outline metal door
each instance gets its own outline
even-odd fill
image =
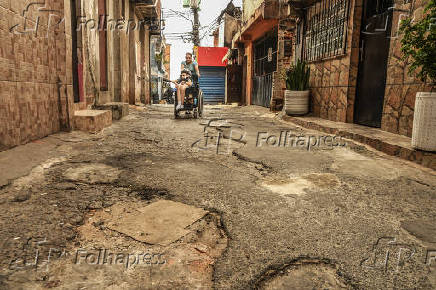
[[[243,71],[242,66],[234,64],[235,65],[228,66],[227,69],[227,103],[241,103],[242,91],[242,79]]]
[[[362,22],[362,27],[360,39],[360,57],[357,84],[357,92],[355,106],[355,123],[373,127],[381,127],[381,123],[386,82],[387,62],[389,53],[389,49],[392,13],[391,12],[392,2],[383,0],[365,0]]]
[[[204,97],[204,104],[216,104],[225,102],[225,97],[226,67],[200,67],[200,71],[201,77],[199,80],[200,88],[202,89]]]
[[[266,74],[268,75],[259,76],[255,76],[253,79],[252,104],[255,105],[261,106],[269,108],[270,106],[271,99],[272,95],[272,74]]]

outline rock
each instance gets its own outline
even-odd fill
[[[83,217],[78,215],[74,216],[72,216],[70,220],[72,225],[79,225],[83,224]]]
[[[55,189],[62,190],[74,190],[76,189],[76,185],[72,183],[64,182],[56,184],[54,186]]]
[[[103,203],[100,201],[94,201],[90,203],[87,208],[91,210],[102,209],[103,207]]]
[[[31,196],[31,193],[28,191],[24,192],[20,192],[15,195],[12,200],[14,202],[23,202],[29,200]]]

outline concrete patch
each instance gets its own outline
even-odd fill
[[[272,278],[263,283],[260,289],[276,290],[278,289],[291,290],[333,289],[352,289],[349,287],[337,277],[336,270],[334,266],[320,263],[310,263],[306,264],[302,264],[293,266],[280,272],[278,276]]]
[[[343,150],[337,150],[333,151],[334,156],[335,154],[334,162],[331,168],[336,171],[347,174],[371,178],[379,178],[390,179],[390,180],[398,178],[400,175],[400,171],[395,164],[382,160],[371,158],[366,157],[347,149]]]
[[[71,168],[65,171],[64,177],[66,180],[71,181],[81,182],[89,184],[98,184],[111,183],[115,182],[118,178],[120,174],[120,170],[116,168],[104,164],[96,163],[91,164],[85,164],[75,168]]]
[[[414,236],[420,240],[429,243],[435,243],[436,245],[436,221],[420,220],[409,220],[407,221],[402,221],[401,223],[401,227]]]
[[[308,190],[323,190],[335,188],[340,185],[340,181],[335,175],[331,174],[311,174],[293,178],[286,180],[284,179],[280,180],[274,179],[265,181],[260,185],[267,189],[282,196],[288,197],[289,196],[298,196],[306,194]]]
[[[176,241],[188,233],[187,227],[189,226],[207,214],[207,211],[180,203],[162,200],[142,208],[139,208],[133,212],[118,216],[114,216],[115,220],[109,221],[108,228],[129,236],[138,241],[150,244],[168,245]]]

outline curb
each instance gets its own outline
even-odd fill
[[[413,162],[430,169],[436,170],[436,154],[432,152],[428,152],[409,148],[399,145],[390,143],[378,138],[375,138],[370,136],[357,133],[350,131],[324,126],[311,121],[307,121],[294,117],[285,115],[281,118],[285,121],[293,123],[297,125],[305,128],[319,131],[353,140],[360,143],[365,144],[375,149],[388,155],[398,157],[405,160]]]

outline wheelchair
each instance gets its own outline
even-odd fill
[[[174,103],[174,115],[175,119],[180,118],[180,112],[184,111],[186,115],[192,115],[196,119],[203,116],[204,101],[203,94],[202,90],[200,89],[198,80],[194,80],[193,85],[189,88],[186,89],[184,104],[182,109],[177,110],[178,101],[177,92],[175,92]]]

